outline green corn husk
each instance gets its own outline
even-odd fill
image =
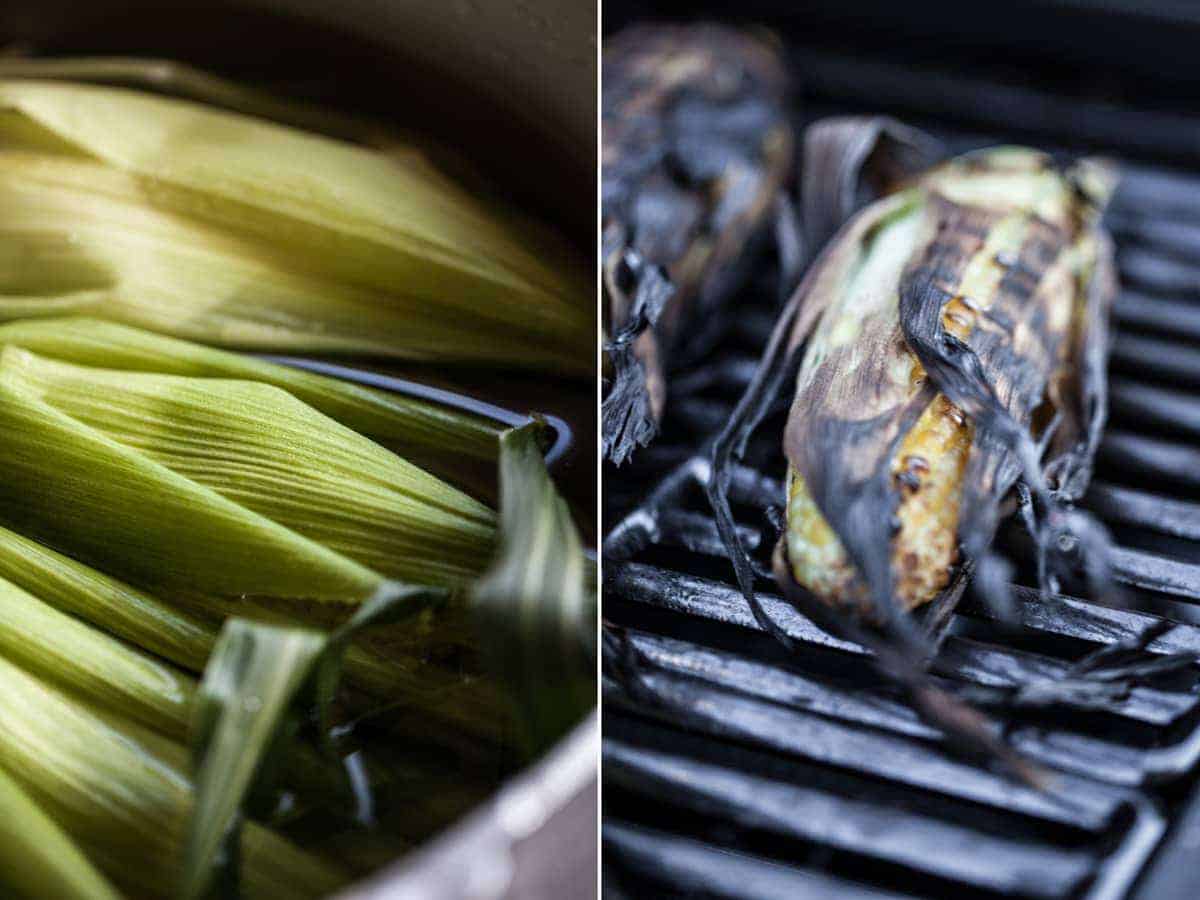
[[[7,288],[0,317],[86,312],[176,335],[233,347],[376,354],[416,359],[485,362],[590,374],[594,316],[591,293],[559,247],[535,254],[547,241],[509,216],[500,216],[429,173],[423,165],[252,118],[126,90],[28,81],[0,81],[0,235],[0,283]]]
[[[192,614],[4,528],[0,528],[0,577],[65,613],[83,620],[192,672],[201,672],[215,641],[218,627],[213,621]]]
[[[184,748],[120,720],[106,717],[73,700],[0,658],[0,765],[81,847],[120,888],[135,897],[175,897],[184,836],[193,805],[192,783],[185,773]],[[342,874],[252,822],[244,829],[241,847],[245,896],[253,898],[304,898],[325,896],[344,881]]]
[[[9,47],[0,59],[0,77],[105,84],[161,92],[336,137],[375,144],[385,138],[379,125],[341,112],[279,97],[170,59],[134,57],[30,57]]]
[[[120,900],[119,894],[83,854],[75,844],[7,774],[0,770],[0,885],[7,897],[14,890],[17,897],[32,900],[49,897],[59,900]]]
[[[500,468],[502,543],[493,564],[472,590],[473,607],[483,643],[494,669],[507,683],[524,727],[527,748],[531,753],[545,749],[596,703],[595,664],[596,579],[594,566],[585,557],[570,511],[551,481],[539,446],[540,422],[502,434]]]
[[[0,530],[0,574],[55,606],[149,649],[192,672],[201,672],[224,616],[241,614],[289,626],[307,621],[328,629],[340,619],[307,614],[310,607],[365,598],[383,581],[382,576],[230,501],[71,418],[0,378],[0,424],[12,438],[0,444],[0,460],[10,477],[0,481],[0,517],[8,525],[138,585],[137,589],[7,530]],[[490,688],[456,663],[444,667],[429,648],[458,646],[473,636],[454,624],[463,617],[452,608],[440,617],[419,620],[404,641],[377,648],[350,647],[345,662],[349,684],[375,698],[401,703],[427,719],[430,731],[453,743],[502,737],[508,723]],[[454,634],[438,636],[448,626]]]
[[[239,838],[242,810],[275,808],[274,783],[285,755],[289,753],[302,718],[311,712],[328,750],[333,753],[330,712],[340,681],[344,651],[358,631],[373,625],[402,621],[446,600],[444,591],[390,583],[364,604],[350,621],[330,635],[306,629],[277,627],[233,618],[226,623],[205,672],[195,709],[192,743],[197,772],[197,809],[190,826],[184,867],[182,895],[186,898],[201,898],[220,872],[236,880],[236,856],[221,849]]]
[[[354,432],[334,422],[278,388],[251,382],[171,376],[81,367],[42,358],[11,345],[0,356],[0,380],[33,393],[63,413],[234,502],[389,577],[450,586],[459,585],[482,567],[491,545],[493,515],[486,507]]]
[[[55,608],[0,577],[0,656],[95,708],[126,718],[175,740],[184,741],[190,732],[198,686],[195,678],[132,646]],[[288,783],[319,792],[318,796],[337,795],[342,789],[340,780],[303,745],[287,755]],[[29,561],[56,555],[16,536],[0,531],[0,540],[17,552],[0,555],[0,569],[13,558]],[[76,590],[70,606],[86,609],[104,623],[114,615],[113,604],[99,607],[77,601],[89,597]],[[339,662],[356,628],[343,628],[328,641],[320,635],[322,651],[331,640],[336,645]],[[367,603],[353,619],[377,620],[380,614]],[[325,685],[322,703],[326,709],[333,700],[336,682]],[[152,597],[139,602],[139,610],[154,609]],[[124,588],[117,596],[138,599],[132,589]],[[70,571],[67,565],[58,564],[56,571]],[[34,577],[29,581],[45,583],[43,578]]]
[[[0,576],[57,609],[158,655],[190,673],[203,672],[225,615],[241,615],[281,625],[309,624],[324,629],[335,628],[344,616],[317,616],[280,603],[269,605],[253,598],[226,601],[177,597],[173,604],[100,572],[0,526]],[[466,614],[449,607],[435,618],[428,613],[400,631],[405,641],[390,640],[383,646],[349,647],[344,662],[348,685],[370,698],[410,708],[422,717],[422,729],[452,742],[495,740],[507,727],[491,686],[470,674],[446,667],[429,658],[429,651],[447,639],[443,634],[449,627],[452,641],[462,629],[456,622]]]
[[[407,447],[420,447],[488,461],[497,458],[499,427],[466,413],[310,372],[98,319],[82,317],[66,317],[16,321],[0,325],[0,344],[15,344],[46,357],[88,366],[175,375],[255,381],[279,387],[345,426],[402,452]]]
[[[383,580],[381,575],[233,502],[66,415],[7,380],[0,377],[0,462],[7,476],[0,480],[0,514],[9,526],[145,588],[195,590],[224,597],[251,594],[353,602],[369,596]]]
[[[187,735],[196,680],[170,666],[59,611],[7,581],[0,578],[0,655],[30,672],[99,707],[111,710],[179,740]]]
[[[254,781],[261,780],[268,756],[279,755],[291,741],[298,726],[297,716],[288,716],[289,709],[327,642],[322,633],[295,628],[285,629],[234,619],[226,624],[202,683],[192,740],[198,800],[189,827],[179,894],[186,900],[204,897],[218,872],[222,856],[228,870],[237,854],[221,851],[227,842],[240,840],[240,813],[244,797],[255,789]],[[259,789],[269,793],[270,784]],[[239,880],[240,871],[229,876]]]
[[[0,577],[0,656],[95,708],[130,720],[177,741],[186,740],[192,725],[198,686],[196,678],[59,610]],[[331,776],[302,747],[288,758],[289,774],[307,787],[330,793]]]

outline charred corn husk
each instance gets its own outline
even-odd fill
[[[1031,460],[1032,443],[1056,411],[1061,414],[1049,455],[1078,453],[1094,412],[1085,408],[1088,349],[1108,304],[1110,252],[1098,224],[1099,211],[1112,187],[1110,172],[1089,160],[1063,171],[1044,154],[1019,148],[1001,148],[968,155],[936,167],[854,217],[827,248],[799,289],[798,308],[818,317],[804,353],[784,443],[788,459],[787,530],[777,554],[777,575],[785,587],[798,585],[831,605],[862,604],[882,596],[908,610],[931,599],[947,584],[961,544],[972,554],[990,543],[1000,501]]]
[[[381,355],[426,360],[453,360],[590,374],[594,312],[583,275],[561,244],[512,214],[476,199],[410,155],[390,155],[242,115],[123,89],[66,83],[0,79],[0,319],[81,312],[207,343],[246,348]]]
[[[611,344],[603,434],[605,455],[619,463],[651,439],[664,408],[666,359],[680,342],[703,342],[702,332],[712,329],[714,312],[740,281],[748,243],[765,221],[790,168],[793,139],[785,108],[786,78],[776,51],[766,38],[713,25],[634,27],[605,42],[603,65],[602,182],[604,315]]]

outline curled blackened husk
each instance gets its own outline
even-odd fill
[[[748,247],[764,228],[792,165],[793,139],[786,111],[786,76],[773,44],[763,37],[720,26],[703,24],[687,26],[637,26],[606,41],[603,63],[602,202],[606,333],[611,336],[603,417],[604,456],[620,464],[655,435],[665,403],[668,358],[703,346],[719,325],[713,314],[743,280]],[[672,289],[664,295],[662,279],[666,277]]]
[[[1035,527],[1096,535],[1092,524],[1065,506],[1086,484],[1104,410],[1103,366],[1107,309],[1111,299],[1111,252],[1097,220],[1113,182],[1110,171],[1087,159],[1063,170],[1047,155],[1019,148],[1000,148],[964,156],[930,170],[849,221],[806,278],[793,302],[810,311],[811,334],[794,328],[790,343],[806,345],[784,443],[788,461],[788,528],[776,555],[776,576],[786,591],[837,606],[853,605],[870,620],[896,622],[904,611],[929,601],[947,586],[961,546],[969,559],[986,560],[1003,502],[1019,479],[1036,500]]]

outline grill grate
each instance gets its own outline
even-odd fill
[[[607,472],[603,596],[606,627],[621,634],[635,677],[605,677],[605,844],[615,890],[632,896],[1121,898],[1129,895],[1176,819],[1197,817],[1183,807],[1200,765],[1200,685],[1194,668],[1107,702],[1059,691],[1056,703],[993,715],[1014,746],[1055,772],[1051,791],[1034,792],[952,752],[865,663],[862,648],[822,632],[779,597],[765,566],[777,529],[769,508],[781,506],[783,462],[778,449],[781,415],[763,425],[732,477],[731,498],[743,542],[758,562],[758,594],[767,612],[803,649],[791,655],[760,630],[735,585],[704,496],[708,470],[704,442],[727,418],[751,374],[772,322],[770,278],[748,293],[720,349],[700,366],[675,378],[663,435],[627,469]],[[1087,504],[1115,534],[1117,577],[1131,588],[1132,608],[1114,610],[1067,595],[1039,596],[1030,572],[1018,568],[1019,626],[1005,628],[968,594],[947,617],[932,672],[947,684],[984,690],[1036,683],[1050,690],[1083,653],[1136,634],[1165,615],[1175,622],[1149,646],[1152,653],[1200,652],[1200,304],[1200,175],[1127,162],[1127,176],[1110,213],[1124,290],[1115,306],[1111,416]],[[897,69],[886,88],[898,111],[996,128],[985,111],[959,115],[965,98],[944,90],[929,107],[930,83]],[[879,71],[819,59],[820,104],[844,104],[875,89]],[[1144,128],[1131,146],[1103,109],[1087,109],[1084,132],[1127,154],[1154,155]],[[1043,106],[1036,117],[1015,117],[1016,130],[1054,144],[1061,122]],[[1158,117],[1154,134],[1173,144],[1157,157],[1180,159],[1181,130],[1198,124]],[[985,141],[941,129],[955,148]],[[1006,123],[1030,105],[1007,96]]]

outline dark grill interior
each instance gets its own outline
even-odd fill
[[[744,542],[762,567],[757,589],[767,611],[804,649],[791,655],[760,630],[736,587],[704,495],[707,439],[724,423],[750,377],[773,320],[774,287],[769,259],[758,281],[743,293],[720,348],[675,376],[663,434],[630,467],[605,472],[604,616],[609,633],[622,636],[640,677],[604,676],[605,877],[615,896],[1159,898],[1196,896],[1200,803],[1193,786],[1200,767],[1200,687],[1195,666],[1111,700],[1060,692],[1056,703],[993,714],[1015,748],[1055,770],[1053,789],[1037,793],[951,751],[872,670],[859,647],[823,633],[779,598],[765,565],[778,532],[769,509],[782,507],[781,411],[760,428],[733,480],[732,499]],[[1200,134],[1200,120],[1093,104],[982,83],[975,92],[939,87],[931,75],[896,65],[886,71],[856,59],[796,54],[805,119],[844,110],[887,111],[934,130],[956,150],[1008,139],[1068,150],[1080,140],[1123,160],[1124,181],[1108,217],[1118,244],[1122,291],[1114,313],[1110,419],[1087,504],[1114,534],[1118,577],[1129,589],[1131,607],[1117,610],[1065,594],[1041,597],[1017,528],[1006,529],[1000,540],[1017,562],[1020,627],[1004,628],[967,593],[949,618],[932,671],[948,685],[1058,684],[1073,661],[1105,643],[1132,637],[1164,615],[1177,622],[1150,644],[1153,653],[1200,652],[1200,299],[1200,164]]]

